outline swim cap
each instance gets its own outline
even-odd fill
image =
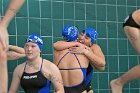
[[[85,28],[83,31],[83,33],[87,34],[85,35],[91,38],[92,45],[94,43],[98,36],[98,35],[97,31],[93,28]]]
[[[30,34],[26,40],[26,44],[28,42],[32,42],[37,44],[40,50],[42,50],[43,41],[41,37],[37,34],[32,34],[31,36]]]
[[[69,25],[68,25],[64,27],[62,31],[62,36],[65,38],[63,39],[70,42],[71,41],[73,41],[77,40],[78,36],[78,31],[77,27]]]

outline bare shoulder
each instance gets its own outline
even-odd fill
[[[15,68],[19,70],[23,68],[24,68],[24,67],[26,63],[25,62],[21,64],[20,64]]]
[[[24,69],[26,63],[25,62],[21,64],[20,64],[15,68],[14,73],[15,73],[21,76]]]
[[[45,77],[49,79],[51,79],[51,78],[54,74],[58,74],[59,76],[59,70],[57,66],[53,63],[52,62],[45,59],[42,61],[44,61],[43,64],[43,72]]]
[[[90,48],[93,50],[101,49],[99,45],[97,44],[93,44]]]
[[[44,64],[47,69],[48,67],[48,71],[49,70],[57,69],[57,66],[52,62],[48,60],[44,59],[44,63],[42,64]]]

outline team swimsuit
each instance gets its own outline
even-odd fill
[[[59,70],[72,70],[81,69],[82,72],[84,77],[83,78],[82,82],[80,84],[72,86],[64,86],[65,93],[83,93],[81,92],[85,91],[86,83],[86,76],[87,68],[82,68],[82,67],[78,58],[76,55],[77,54],[73,54],[77,61],[80,67],[81,68],[66,68],[68,69],[59,68]],[[57,65],[58,67],[59,65],[60,64],[62,59],[68,54],[70,53],[68,51],[59,61]]]
[[[93,74],[93,69],[90,63],[87,69],[86,78],[86,90],[88,93],[91,89],[92,91],[91,82]]]
[[[41,66],[39,71],[34,73],[29,73],[25,72],[26,67],[27,63],[25,64],[24,71],[21,78],[20,83],[22,88],[24,89],[25,93],[50,93],[50,83],[51,85],[50,81],[51,80],[49,80],[43,75],[42,71],[42,67],[43,59],[41,65]]]

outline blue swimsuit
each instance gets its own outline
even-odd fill
[[[33,73],[26,73],[25,70],[27,64],[26,62],[24,69],[24,71],[22,75],[20,83],[22,88],[24,89],[25,93],[50,93],[50,81],[44,76],[43,75],[41,69],[42,71],[42,65],[41,63],[40,71]],[[43,61],[42,62],[43,64]]]
[[[77,54],[73,54],[77,61],[80,67],[81,68],[69,68],[65,69],[59,68],[61,70],[70,70],[81,69],[82,72],[84,76],[83,80],[80,84],[72,86],[64,86],[65,93],[82,93],[85,89],[86,83],[85,85],[86,81],[86,76],[87,68],[82,68],[77,56],[75,55]],[[61,61],[69,52],[67,52],[60,60],[57,66],[59,66],[59,65]]]

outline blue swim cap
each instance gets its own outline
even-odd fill
[[[83,34],[84,32],[89,38],[90,36],[92,44],[94,44],[95,40],[97,39],[98,35],[97,31],[93,28],[86,28],[83,30]]]
[[[32,34],[31,36],[30,34],[26,40],[26,44],[28,42],[32,42],[37,44],[40,50],[42,50],[43,41],[41,37],[37,34]]]
[[[78,31],[77,27],[69,25],[68,25],[64,27],[62,31],[62,35],[64,39],[65,40],[71,42],[69,41],[74,41],[78,39]]]

